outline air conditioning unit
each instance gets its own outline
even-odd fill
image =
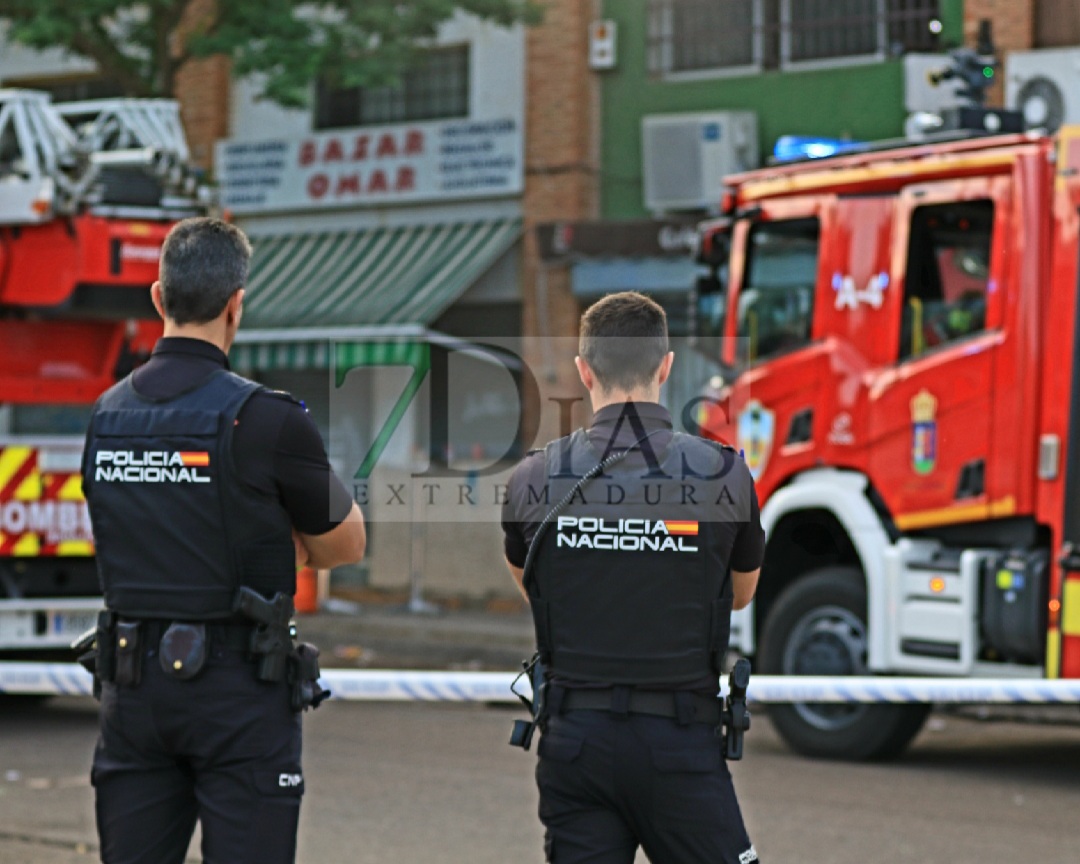
[[[1009,55],[1006,62],[1006,105],[1023,113],[1027,127],[1031,129],[1040,128],[1054,133],[1064,124],[1080,124],[1080,48],[1069,48],[1016,52]]]
[[[913,113],[920,112],[937,113],[960,106],[962,101],[957,93],[963,84],[957,79],[945,80],[936,85],[931,83],[930,75],[950,66],[951,60],[947,54],[930,54],[910,53],[903,56],[905,88],[904,94],[906,111]]]
[[[643,117],[642,125],[642,152],[645,207],[652,212],[718,209],[724,176],[758,167],[757,113],[743,111],[653,115]]]

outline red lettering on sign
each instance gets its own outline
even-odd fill
[[[423,153],[424,145],[424,136],[422,131],[418,130],[411,130],[406,134],[404,150],[405,155],[418,155]]]
[[[339,176],[334,194],[338,197],[348,194],[359,195],[361,190],[360,185],[361,177],[359,172],[351,174]]]
[[[381,170],[376,170],[372,172],[368,185],[368,193],[381,192],[386,192],[388,188],[388,184],[385,172]]]
[[[344,157],[343,150],[341,143],[338,139],[332,138],[327,142],[323,156],[323,161],[327,163],[334,161],[342,161]]]
[[[330,184],[329,178],[324,174],[319,173],[311,176],[308,181],[307,186],[307,191],[310,197],[314,199],[320,199],[326,194],[329,188]]]
[[[360,161],[368,158],[369,135],[358,135],[354,140],[354,146],[351,158],[354,161]]]
[[[389,157],[393,157],[397,155],[397,146],[394,138],[392,134],[387,133],[380,137],[376,154],[378,158]]]
[[[315,161],[316,155],[316,146],[314,141],[306,141],[301,144],[299,152],[299,164],[302,166],[310,165]]]
[[[415,189],[415,169],[409,166],[400,166],[397,171],[395,185],[395,191],[410,191]]]

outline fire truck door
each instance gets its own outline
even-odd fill
[[[732,290],[728,308],[729,336],[737,337],[725,346],[725,362],[745,370],[733,388],[730,403],[735,440],[730,442],[742,452],[758,485],[758,495],[764,499],[781,479],[813,464],[814,388],[807,385],[823,375],[828,361],[820,343],[817,297],[825,280],[820,246],[833,210],[833,196],[764,202],[751,216],[739,220],[735,227],[731,265]]]
[[[993,362],[1002,342],[1004,242],[1011,182],[1007,177],[969,179],[907,187],[898,198],[894,234],[891,283],[901,290],[886,292],[898,330],[890,335],[895,359],[870,382],[868,412],[871,474],[900,531],[985,519],[995,515],[1002,504],[988,499],[987,471],[990,463]]]

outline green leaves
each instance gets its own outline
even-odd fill
[[[341,86],[377,86],[395,83],[413,59],[414,53],[435,38],[441,25],[463,11],[499,26],[538,22],[542,10],[538,0],[332,0],[328,2],[295,2],[291,0],[83,0],[0,0],[0,17],[10,22],[9,39],[36,48],[60,47],[95,61],[103,73],[116,78],[131,96],[174,95],[177,72],[192,58],[224,55],[232,60],[234,76],[258,74],[263,96],[286,106],[303,106],[310,98],[312,82],[323,75]]]

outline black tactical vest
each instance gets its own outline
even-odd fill
[[[278,591],[295,592],[295,557],[289,517],[279,502],[249,487],[235,472],[231,451],[234,424],[243,405],[261,386],[223,369],[212,374],[204,383],[167,401],[152,401],[137,394],[129,376],[102,395],[91,418],[83,471],[83,486],[90,509],[99,575],[107,607],[128,616],[206,620],[231,616],[236,589],[243,584],[269,596]]]
[[[737,455],[729,448],[677,432],[652,468],[625,468],[619,463],[574,491],[577,480],[600,459],[582,430],[548,445],[545,454],[550,503],[558,510],[537,541],[534,567],[525,575],[539,648],[553,674],[562,678],[608,684],[675,685],[717,675],[729,639],[732,592],[727,558],[717,542],[715,522],[735,515],[724,511],[720,481]]]

